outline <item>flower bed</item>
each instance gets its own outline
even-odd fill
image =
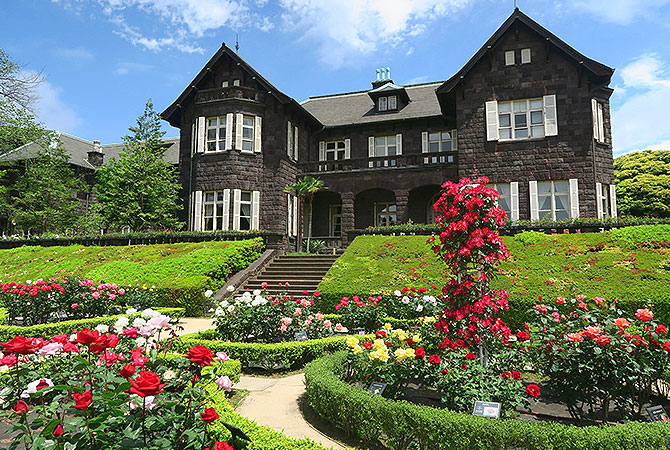
[[[358,437],[372,445],[380,445],[389,450],[414,449],[471,450],[509,449],[522,450],[593,450],[618,450],[622,449],[653,450],[670,447],[670,430],[665,423],[631,423],[614,427],[602,427],[590,426],[582,427],[562,425],[554,422],[533,422],[491,419],[389,399],[373,395],[342,380],[347,368],[347,352],[342,352],[315,360],[304,367],[308,401],[318,414],[350,435]]]

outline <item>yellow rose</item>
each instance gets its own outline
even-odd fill
[[[412,337],[412,340],[416,343],[417,343],[421,342],[421,338],[420,335],[416,334]]]
[[[385,326],[384,324],[383,329],[387,331],[391,329],[392,327],[390,323],[385,323]]]
[[[352,348],[353,353],[356,354],[360,353],[364,350],[358,345],[357,345]]]
[[[373,345],[375,349],[384,350],[386,350],[386,346],[383,339],[378,339],[376,340],[375,340]]]
[[[352,347],[359,345],[359,340],[355,337],[348,337],[346,341],[347,346]]]

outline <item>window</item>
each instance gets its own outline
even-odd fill
[[[240,200],[239,205],[240,209],[239,224],[239,230],[251,230],[252,214],[252,195],[251,191],[241,191],[240,196]]]
[[[240,81],[239,79],[235,79],[234,81],[233,79],[233,86],[240,86]]]
[[[509,183],[494,183],[486,186],[497,191],[501,195],[497,202],[499,208],[502,208],[506,213],[508,218],[512,219],[511,202],[511,191]]]
[[[454,129],[448,132],[432,132],[428,134],[428,153],[447,152],[454,151],[457,149],[456,142],[456,130]]]
[[[600,203],[598,208],[599,218],[604,219],[612,216],[611,208],[610,191],[610,185],[604,184],[596,183],[596,187],[598,190],[597,194],[597,198]]]
[[[592,99],[593,126],[593,134],[596,141],[601,143],[605,142],[604,124],[603,109],[603,104],[599,102],[595,99]]]
[[[331,142],[326,142],[325,153],[326,161],[330,161],[339,160],[345,159],[345,141],[335,141]]]
[[[382,111],[393,110],[397,109],[397,96],[394,95],[390,96],[379,97],[378,102],[378,111]]]
[[[396,224],[396,203],[375,203],[375,226],[390,226]]]
[[[431,197],[428,202],[427,207],[427,224],[434,224],[436,217],[440,214],[434,210],[434,205],[441,197],[441,192],[438,192]]]
[[[568,181],[548,181],[544,182],[537,182],[537,187],[539,220],[562,220],[570,218],[570,194]]]
[[[224,217],[229,217],[224,212],[224,191],[213,191],[211,192],[204,192],[203,212],[204,222],[204,231],[225,230],[228,224],[224,223]]]
[[[530,48],[526,48],[521,50],[521,64],[527,64],[531,62],[531,50]]]
[[[288,121],[287,132],[287,153],[289,157],[293,157],[293,146],[294,148],[293,142],[294,134],[293,127],[290,121]]]
[[[505,51],[505,65],[507,66],[514,65],[515,63],[515,50]]]
[[[213,152],[226,150],[226,119],[225,115],[220,117],[213,117],[207,118],[206,143],[205,152]]]
[[[247,115],[243,115],[242,132],[242,145],[241,150],[246,151],[254,151],[254,132],[255,120],[254,116]]]
[[[342,205],[330,205],[330,219],[329,236],[341,236],[342,226]]]
[[[377,157],[393,156],[396,155],[396,148],[397,150],[396,141],[396,136],[385,136],[383,137],[376,137],[374,141],[375,145],[374,152],[374,156]]]
[[[543,105],[543,99],[535,99],[521,100],[506,102],[502,102],[498,103],[499,135],[500,140],[513,140],[533,138],[541,138],[545,136]]]
[[[222,83],[222,87],[225,88],[229,87],[229,81],[225,80],[227,81],[223,81]]]

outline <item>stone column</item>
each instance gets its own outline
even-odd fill
[[[408,222],[409,218],[408,200],[409,200],[409,190],[395,190],[396,206],[396,219],[398,224],[403,224]]]
[[[354,202],[355,196],[353,192],[341,192],[342,210],[342,236],[344,240],[345,236],[349,241],[347,234],[353,230],[355,226],[354,206]]]

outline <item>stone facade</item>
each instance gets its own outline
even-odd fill
[[[614,184],[609,99],[612,91],[608,86],[613,70],[578,53],[522,13],[517,9],[474,57],[447,82],[401,87],[388,80],[375,80],[371,90],[311,98],[301,105],[280,92],[231,50],[224,45],[163,117],[182,131],[179,167],[185,211],[194,214],[193,193],[226,189],[256,190],[260,192],[260,228],[286,234],[289,214],[284,187],[305,175],[320,176],[328,189],[314,195],[312,236],[332,238],[336,229],[344,235],[353,229],[385,224],[379,210],[391,203],[395,222],[426,223],[432,219],[432,203],[443,181],[469,177],[488,176],[493,183],[510,183],[515,186],[512,203],[518,202],[517,220],[532,219],[532,183],[548,181],[571,181],[571,202],[578,200],[571,216],[594,217],[598,215],[596,183],[609,186]],[[197,153],[197,137],[191,134],[199,117],[217,117],[245,112],[262,118],[262,152],[246,153],[235,148],[217,153]],[[487,138],[487,103],[544,98],[543,121],[547,136],[512,140]],[[457,129],[452,149],[429,153],[428,135]],[[401,136],[402,146],[395,149],[396,154],[374,156],[373,137]],[[287,122],[298,127],[298,162],[287,153]],[[594,139],[593,98],[602,105],[604,140]],[[324,149],[335,140],[346,147],[345,159],[329,160]],[[396,111],[380,110],[378,97],[392,94],[398,98]],[[549,132],[549,115],[555,114],[557,133]],[[552,114],[546,95],[556,99]],[[223,229],[233,229],[232,213]],[[516,62],[505,60],[513,50]]]

